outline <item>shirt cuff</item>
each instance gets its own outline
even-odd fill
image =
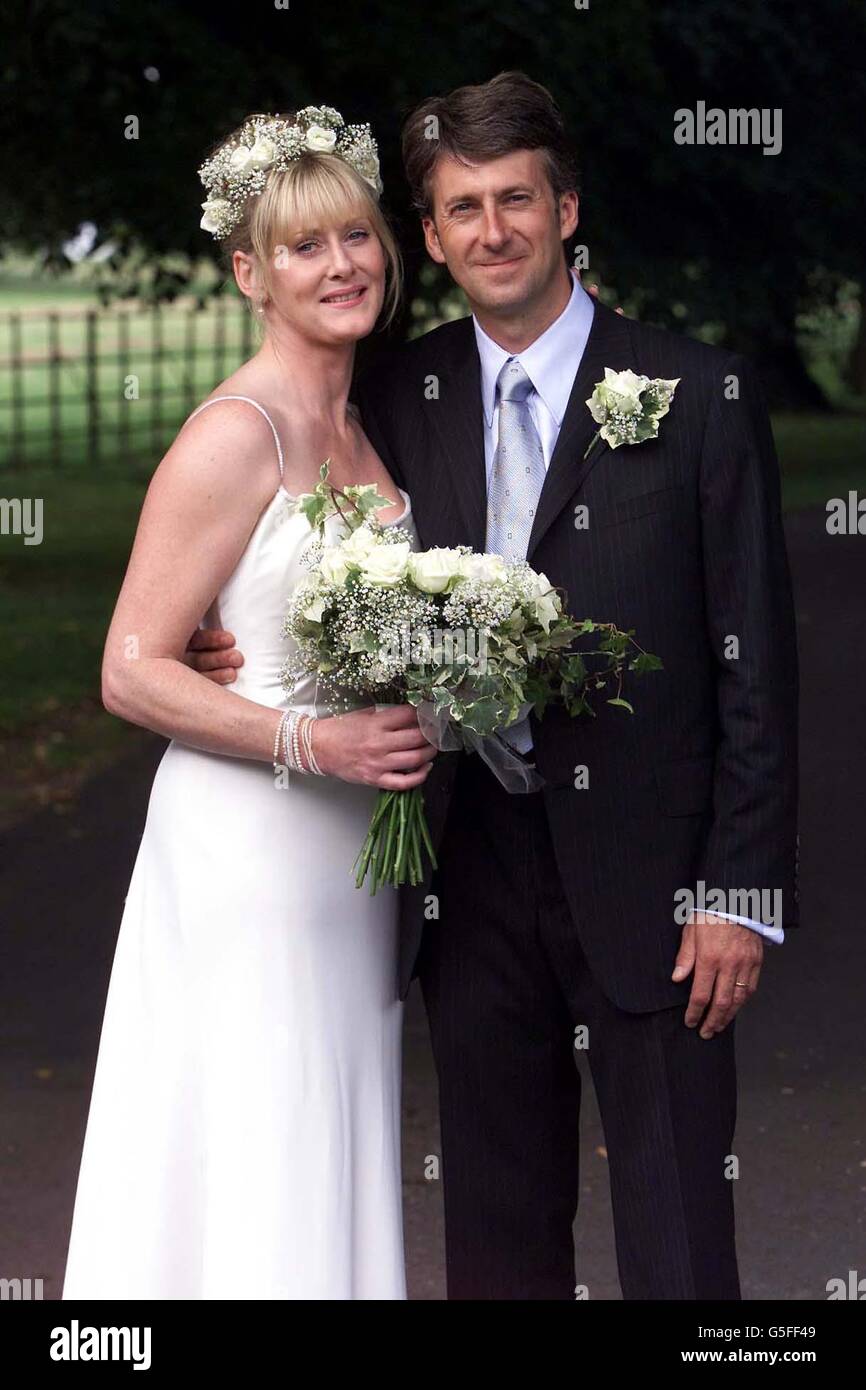
[[[706,910],[706,915],[714,916],[735,922],[752,930],[778,944],[782,944],[784,940],[784,932],[782,928],[768,925],[743,916],[724,912]]]

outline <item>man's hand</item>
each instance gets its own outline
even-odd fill
[[[694,969],[694,980],[684,1020],[687,1027],[694,1027],[703,1019],[699,1036],[707,1039],[722,1031],[757,989],[763,957],[763,939],[755,931],[709,913],[693,913],[684,928],[672,980],[681,981]]]
[[[235,639],[232,633],[219,629],[196,629],[187,646],[184,659],[186,664],[199,673],[219,684],[227,684],[236,680],[236,669],[243,664],[244,658],[234,645]]]

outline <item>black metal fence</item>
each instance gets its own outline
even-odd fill
[[[255,350],[254,322],[243,303],[219,298],[202,307],[192,301],[154,307],[121,305],[102,309],[34,309],[0,314],[0,468],[14,471],[32,467],[123,467],[130,461],[156,464],[189,410]]]

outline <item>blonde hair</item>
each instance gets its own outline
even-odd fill
[[[396,241],[374,191],[362,176],[339,156],[324,152],[306,152],[284,170],[271,170],[263,193],[250,198],[237,225],[222,243],[230,263],[236,250],[253,256],[258,263],[265,288],[272,294],[274,284],[272,277],[274,253],[286,240],[289,229],[338,223],[358,214],[368,219],[383,248],[386,264],[386,282],[383,306],[385,316],[382,327],[389,325],[399,307],[402,287],[402,263]]]

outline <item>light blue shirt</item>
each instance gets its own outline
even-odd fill
[[[498,438],[499,405],[496,396],[496,382],[502,367],[509,357],[516,356],[534,385],[527,403],[542,445],[545,468],[549,466],[579,364],[585,349],[594,314],[594,302],[573,274],[572,294],[562,313],[528,348],[518,354],[512,354],[491,339],[473,315],[473,322],[481,367],[481,383],[484,424],[485,461],[488,490]]]
[[[542,445],[545,468],[549,468],[576,374],[588,340],[595,308],[592,297],[583,289],[576,274],[572,273],[572,292],[567,304],[556,320],[521,353],[511,354],[487,335],[473,314],[473,324],[480,362],[486,478],[489,491],[493,462],[498,440],[499,406],[496,396],[496,382],[503,365],[512,355],[518,359],[534,386],[527,403]],[[737,922],[780,944],[784,939],[784,929],[734,914],[715,912],[710,915]]]

